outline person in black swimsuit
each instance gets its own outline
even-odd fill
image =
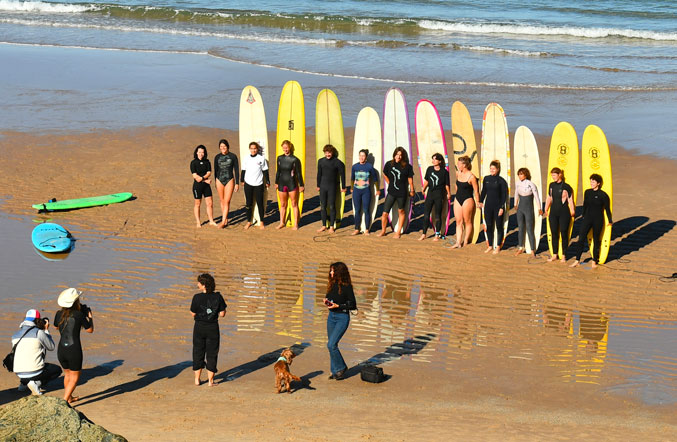
[[[77,385],[82,368],[83,355],[80,337],[81,328],[92,334],[94,330],[92,312],[87,306],[80,303],[81,292],[71,287],[61,292],[58,299],[58,305],[63,308],[55,314],[55,324],[60,333],[60,338],[57,353],[58,360],[64,371],[64,399],[69,403],[75,402],[79,398],[72,395]]]
[[[578,247],[576,258],[570,267],[575,267],[579,265],[584,246],[587,241],[588,233],[592,230],[593,234],[592,267],[596,268],[599,262],[601,246],[602,234],[604,227],[604,214],[606,213],[609,228],[612,226],[612,217],[609,197],[607,193],[601,190],[603,179],[599,174],[592,174],[590,177],[590,189],[585,190],[584,197],[582,224],[579,232]]]
[[[456,186],[457,188],[454,203],[454,215],[456,222],[456,242],[451,248],[459,248],[470,243],[473,236],[473,221],[477,204],[479,197],[477,179],[471,171],[472,167],[471,161],[468,156],[461,156],[457,162]]]
[[[223,229],[227,224],[230,205],[233,193],[239,191],[239,164],[237,156],[233,153],[229,151],[229,142],[225,139],[219,140],[219,147],[220,153],[215,156],[214,161],[214,174],[216,178],[216,186],[220,201],[222,213],[222,220],[218,227]]]
[[[300,215],[298,205],[299,193],[304,191],[304,180],[301,163],[299,159],[293,155],[294,147],[290,141],[284,140],[281,145],[283,152],[277,159],[275,186],[278,192],[280,204],[280,223],[276,229],[282,229],[286,225],[288,201],[291,201],[291,214],[293,230],[298,230]]]
[[[320,195],[320,207],[322,226],[317,232],[322,232],[326,230],[328,225],[330,233],[334,233],[335,229],[337,211],[336,207],[337,185],[339,185],[342,193],[346,193],[345,174],[345,165],[338,157],[338,152],[334,146],[327,144],[323,149],[325,157],[318,159],[317,176],[317,189]],[[327,223],[327,211],[329,211],[329,223]]]
[[[382,230],[376,235],[380,237],[385,235],[388,223],[388,216],[395,203],[397,203],[398,216],[397,231],[395,231],[395,222],[393,216],[392,225],[395,238],[399,238],[404,231],[404,227],[406,212],[411,209],[407,207],[408,196],[412,198],[415,194],[413,182],[414,171],[409,161],[408,155],[406,151],[403,147],[397,147],[393,153],[393,159],[386,164],[383,170],[383,176],[387,186],[387,194],[385,199],[383,212],[381,220],[382,224]]]
[[[209,224],[213,226],[217,226],[213,218],[213,208],[212,191],[210,186],[211,182],[211,164],[208,159],[205,145],[198,145],[194,151],[194,158],[190,164],[190,170],[194,179],[193,186],[193,195],[195,200],[194,209],[194,214],[196,221],[196,227],[201,228],[200,215],[201,198],[204,197],[206,204],[207,213],[209,220]]]
[[[501,250],[503,244],[505,231],[504,228],[504,218],[507,214],[508,188],[507,182],[499,175],[501,166],[499,160],[495,160],[490,163],[489,174],[483,178],[482,189],[478,206],[483,209],[484,217],[485,230],[487,245],[486,253],[493,249],[493,253],[496,254]],[[496,243],[496,247],[494,250],[494,232],[497,234]]]
[[[444,207],[448,206],[448,202],[451,198],[449,173],[446,167],[444,157],[439,153],[435,153],[432,157],[432,165],[427,168],[424,179],[422,192],[425,194],[427,189],[424,207],[424,224],[422,234],[419,240],[425,240],[427,231],[430,226],[430,218],[434,208],[435,226],[435,236],[434,241],[438,241],[440,238],[444,239],[446,235],[446,229],[442,230],[442,219],[444,211]]]
[[[556,167],[551,170],[551,175],[553,182],[550,183],[544,212],[548,214],[548,221],[550,228],[552,249],[553,255],[547,260],[550,262],[556,260],[559,256],[562,263],[566,263],[566,256],[569,240],[569,226],[575,214],[575,208],[573,200],[574,191],[564,180],[564,175],[561,169]],[[559,254],[559,246],[561,238],[562,251]]]

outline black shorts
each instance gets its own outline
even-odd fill
[[[406,195],[401,197],[397,197],[391,194],[387,194],[384,204],[384,210],[383,208],[384,213],[389,213],[395,203],[399,204],[398,205],[399,209],[405,209],[406,198],[407,199]]]
[[[212,190],[210,185],[204,182],[193,182],[193,195],[195,199],[200,199],[203,197],[212,197]]]
[[[57,357],[59,362],[63,369],[74,371],[80,371],[82,368],[83,359],[83,355],[82,348],[78,345],[71,346],[58,346]]]

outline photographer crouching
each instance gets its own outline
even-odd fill
[[[25,320],[21,323],[20,328],[12,337],[12,346],[16,345],[13,370],[20,379],[19,391],[24,391],[28,388],[35,395],[41,395],[41,387],[60,376],[62,371],[59,366],[45,362],[45,356],[47,351],[55,350],[55,344],[49,332],[49,318],[41,318],[39,311],[32,309],[26,313]]]

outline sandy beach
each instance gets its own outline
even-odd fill
[[[229,225],[224,231],[211,227],[193,228],[189,164],[195,144],[206,144],[213,159],[217,140],[225,136],[237,153],[237,133],[212,128],[174,126],[61,134],[1,133],[0,153],[3,225],[22,233],[47,218],[66,226],[77,240],[75,250],[61,262],[47,262],[33,253],[24,239],[14,253],[23,264],[5,275],[1,333],[9,337],[27,308],[36,307],[53,317],[58,291],[72,285],[85,291],[84,300],[95,312],[96,332],[84,338],[85,364],[78,408],[95,422],[132,440],[240,439],[331,440],[497,440],[578,439],[582,438],[664,440],[677,438],[675,334],[677,285],[669,277],[674,271],[677,205],[664,183],[677,170],[675,161],[633,154],[613,145],[615,232],[608,264],[593,271],[588,263],[575,270],[558,263],[546,264],[542,245],[538,258],[513,257],[517,227],[511,222],[506,251],[496,256],[485,256],[482,244],[452,251],[448,242],[417,241],[421,227],[422,201],[417,201],[412,229],[401,238],[351,237],[352,209],[335,235],[319,234],[319,203],[314,186],[308,186],[300,231],[276,230],[277,205],[269,202],[265,230],[243,230],[244,193],[234,194]],[[327,381],[329,362],[326,349],[325,308],[321,305],[329,262],[344,260],[351,269],[360,308],[340,346],[350,368],[366,360],[380,363],[390,380],[378,385],[362,383],[355,368],[344,382]],[[229,308],[221,324],[222,338],[217,387],[193,386],[190,359],[192,321],[188,309],[197,273],[212,272]],[[60,213],[38,214],[29,206],[50,197],[63,198],[131,191],[136,199],[117,205]],[[272,365],[282,348],[293,345],[298,353],[291,370],[305,381],[294,394],[275,395]],[[14,376],[2,376],[0,403],[18,399]],[[314,138],[308,135],[307,181],[314,183]],[[550,136],[537,135],[543,161]],[[347,130],[346,146],[351,159],[352,130]],[[58,380],[47,394],[62,395]],[[215,191],[215,217],[221,216]]]

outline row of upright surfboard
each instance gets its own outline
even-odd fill
[[[325,144],[332,144],[348,170],[357,161],[360,149],[368,149],[370,153],[368,159],[379,173],[386,161],[390,160],[395,147],[403,147],[411,161],[412,151],[408,109],[404,95],[398,88],[391,88],[386,93],[383,111],[383,126],[376,110],[367,106],[359,112],[355,126],[352,162],[346,162],[343,123],[339,100],[333,91],[324,88],[318,95],[316,105],[316,158],[322,158]],[[485,109],[482,127],[481,148],[478,152],[471,117],[465,105],[457,100],[451,110],[453,163],[463,156],[470,156],[473,174],[479,172],[478,181],[488,174],[490,161],[499,160],[502,166],[500,174],[511,187],[511,150],[506,116],[500,105],[491,102]],[[555,166],[564,170],[565,178],[574,190],[574,203],[578,198],[579,171],[583,176],[583,190],[589,188],[588,176],[596,172],[604,178],[604,188],[612,201],[612,183],[609,150],[605,135],[596,125],[587,126],[583,138],[582,167],[580,167],[578,139],[574,129],[569,123],[561,122],[555,128],[551,139],[546,186],[551,182],[549,171]],[[283,140],[290,140],[295,147],[294,155],[299,158],[305,180],[306,149],[305,114],[303,91],[298,81],[289,81],[283,86],[278,111],[276,145],[276,157],[282,154],[281,145]],[[443,154],[449,171],[449,156],[442,123],[438,110],[430,100],[419,100],[415,112],[415,129],[419,175],[422,183],[426,169],[432,165],[431,157],[435,153]],[[239,121],[240,156],[248,155],[248,144],[254,140],[262,146],[264,156],[268,159],[267,127],[261,95],[254,86],[246,86],[241,93]],[[538,148],[532,132],[526,126],[520,126],[515,133],[512,158],[514,171],[524,166],[530,170],[533,181],[541,192],[541,202],[545,193],[543,185]],[[390,216],[396,230],[406,231],[411,217],[412,202],[408,197],[406,201],[404,226],[398,226],[397,206],[393,207]],[[600,261],[604,262],[608,253],[611,230],[605,223]],[[337,189],[337,228],[344,214],[345,196]],[[375,195],[378,184],[373,183],[370,209],[373,221],[376,217],[378,201]],[[477,241],[481,228],[481,212],[475,210],[473,243]],[[541,234],[542,219],[535,205],[535,232],[538,244]],[[449,203],[444,212],[443,226],[445,233],[449,225],[452,211]],[[509,214],[506,206],[502,227],[507,232]],[[291,207],[287,206],[287,224],[291,224]],[[303,192],[299,197],[299,208],[302,213],[303,197]],[[550,229],[548,224],[548,241],[552,252]],[[454,167],[449,181],[455,182]],[[369,229],[362,219],[362,230]],[[260,222],[256,211],[254,223]],[[524,246],[531,252],[528,240]]]

